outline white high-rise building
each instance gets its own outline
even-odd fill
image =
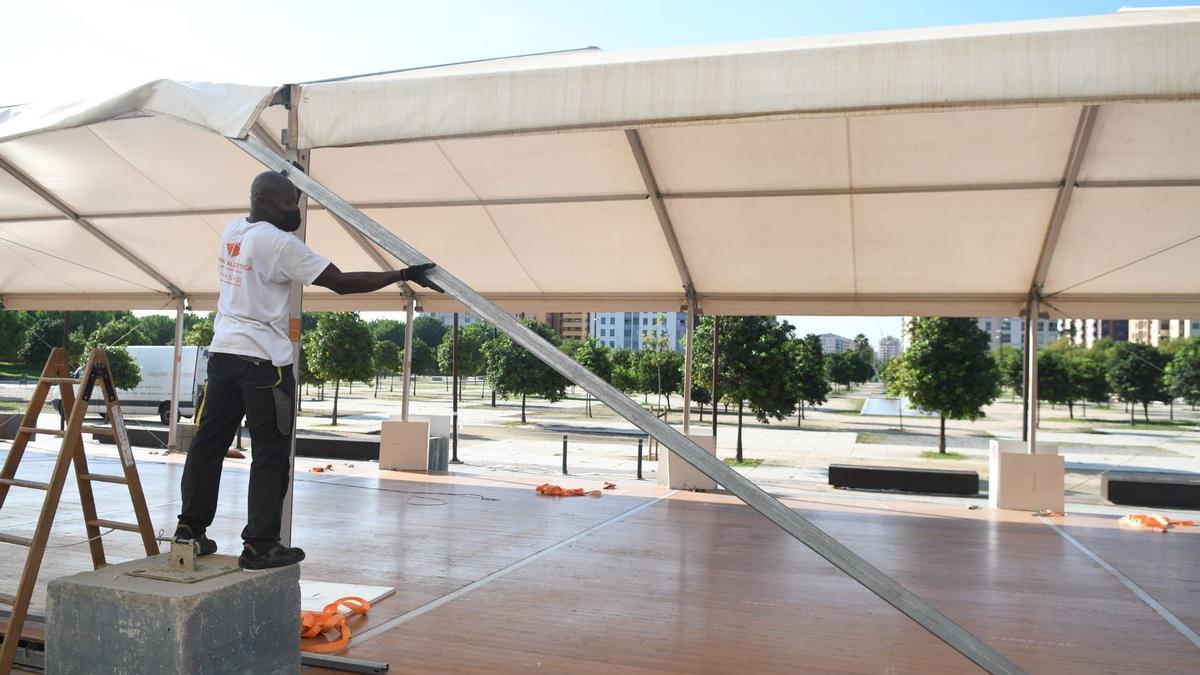
[[[827,354],[844,352],[852,348],[854,340],[830,333],[826,333],[818,335],[821,345],[823,353]]]
[[[1168,332],[1171,339],[1187,338],[1196,336],[1200,336],[1200,320],[1190,319],[1174,319],[1169,322]]]
[[[992,350],[998,349],[1002,346],[1012,347],[1019,350],[1023,348],[1025,321],[1022,317],[979,317],[977,321],[979,328],[988,333]],[[1039,349],[1054,343],[1059,337],[1058,323],[1053,320],[1039,319],[1037,325],[1037,345]]]
[[[687,312],[600,312],[591,314],[589,334],[605,345],[614,348],[624,348],[638,350],[643,349],[643,333],[666,334],[671,348],[680,352],[684,352],[687,326]],[[659,315],[664,317],[664,323],[657,322]]]
[[[880,362],[887,361],[897,357],[901,354],[901,341],[897,338],[893,336],[884,336],[879,341],[877,352],[877,357]]]

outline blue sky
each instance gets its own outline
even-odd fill
[[[1004,2],[863,0],[815,1],[614,0],[585,2],[538,0],[412,2],[407,0],[360,2],[210,0],[206,2],[170,0],[112,2],[45,0],[41,2],[8,2],[0,11],[0,41],[9,57],[0,69],[0,105],[46,99],[75,98],[159,78],[272,84],[508,55],[594,46],[612,50],[755,40],[773,38],[1110,13],[1122,7],[1190,4],[1170,1],[1136,2],[1078,0],[1062,2],[1021,0]],[[899,318],[829,317],[788,317],[800,332],[864,333],[874,342],[882,334],[899,335]]]

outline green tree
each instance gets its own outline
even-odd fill
[[[1107,375],[1111,389],[1125,401],[1135,405],[1141,404],[1144,411],[1144,417],[1148,422],[1148,408],[1151,402],[1164,400],[1167,395],[1163,375],[1167,363],[1163,354],[1153,347],[1139,343],[1121,342],[1114,348],[1109,362]],[[1131,425],[1134,421],[1133,408],[1131,407]]]
[[[1106,372],[1104,354],[1100,353],[1093,349],[1073,348],[1064,353],[1074,386],[1076,399],[1081,401],[1084,407],[1083,414],[1087,415],[1086,406],[1087,402],[1098,403],[1108,403],[1110,392]]]
[[[1008,387],[1013,398],[1019,395],[1023,395],[1023,374],[1022,351],[1007,345],[1002,345],[993,353],[1002,386]]]
[[[374,340],[367,325],[355,312],[332,312],[321,315],[309,344],[313,350],[307,355],[309,368],[323,381],[332,381],[336,384],[332,418],[332,425],[337,425],[340,381],[353,381],[368,382],[374,370],[373,362]]]
[[[47,316],[35,317],[26,330],[23,342],[17,353],[18,360],[28,365],[41,365],[45,363],[53,347],[62,346],[63,319]]]
[[[542,397],[551,402],[555,402],[565,397],[568,382],[563,376],[505,335],[500,335],[486,343],[485,354],[488,376],[498,394],[506,399],[517,395],[521,396],[521,422],[526,423],[526,401],[528,396]],[[557,346],[560,341],[555,331],[546,324],[525,320],[523,324],[544,339]]]
[[[412,352],[412,362],[411,367],[413,375],[435,375],[439,373],[435,350],[421,338],[414,337]]]
[[[392,319],[381,318],[370,321],[368,324],[375,340],[383,340],[391,342],[398,347],[403,348],[404,344],[405,330],[405,322]]]
[[[925,410],[938,413],[940,418],[939,452],[946,453],[945,422],[946,418],[975,420],[985,416],[983,408],[995,400],[999,383],[999,375],[989,351],[989,335],[978,327],[974,318],[914,318],[907,326],[910,346],[902,356],[895,360],[904,362],[889,377],[889,390],[906,397],[915,405]]]
[[[441,343],[445,334],[451,329],[448,326],[432,315],[423,315],[414,319],[413,329],[414,339],[419,339],[432,349],[436,349]]]
[[[1196,336],[1186,340],[1175,340],[1179,345],[1165,369],[1165,382],[1170,396],[1182,399],[1194,407],[1200,400],[1200,336]]]
[[[607,381],[611,381],[613,365],[612,360],[612,350],[593,336],[579,341],[572,340],[564,343],[563,347],[573,359],[599,377]],[[592,403],[590,393],[585,391],[585,412],[588,417],[592,417]]]
[[[640,388],[643,392],[655,394],[659,399],[660,406],[662,396],[666,397],[666,411],[671,410],[670,394],[682,392],[682,380],[683,356],[673,349],[665,329],[666,315],[661,313],[655,319],[651,330],[641,331],[642,348],[638,355],[637,368]]]
[[[486,368],[483,350],[484,343],[490,338],[490,328],[485,324],[477,322],[466,326],[460,326],[458,353],[458,368],[460,376],[473,376],[482,374]],[[450,375],[453,371],[453,329],[446,332],[436,351],[437,366],[441,373]]]
[[[857,357],[851,352],[836,352],[825,355],[826,365],[826,374],[829,381],[842,387],[848,388],[855,381],[858,372],[857,363]]]
[[[210,313],[205,316],[196,320],[190,328],[188,328],[184,335],[184,344],[191,346],[207,346],[211,344],[214,333],[214,325],[215,313]]]
[[[18,359],[18,355],[25,341],[28,320],[26,313],[22,311],[2,309],[2,304],[0,304],[0,360],[8,361]]]
[[[96,328],[86,340],[86,349],[90,351],[94,346],[118,346],[141,345],[147,344],[148,339],[139,322],[133,318],[128,318],[104,324]]]
[[[793,381],[796,388],[796,397],[799,403],[798,426],[802,423],[805,405],[818,406],[826,403],[830,389],[830,385],[826,375],[824,354],[819,337],[814,334],[808,334],[803,339],[793,340],[790,345],[795,364],[796,377]]]
[[[93,349],[105,350],[114,384],[118,389],[127,390],[135,388],[141,381],[141,373],[139,365],[125,347],[138,339],[135,333],[141,332],[138,323],[130,318],[100,326],[92,334],[84,345],[84,353],[89,355]]]
[[[380,375],[387,373],[395,373],[403,366],[403,354],[401,348],[389,340],[376,338],[373,355],[376,372],[375,387],[375,394],[377,398]]]
[[[137,319],[143,333],[146,337],[146,341],[141,344],[156,345],[172,345],[174,341],[174,335],[175,321],[173,317],[159,314],[150,314]]]
[[[1044,349],[1039,352],[1038,361],[1038,398],[1053,404],[1066,404],[1069,409],[1069,416],[1073,420],[1073,408],[1077,393],[1077,388],[1072,370],[1071,363],[1065,352],[1054,350]]]
[[[313,340],[313,333],[302,333],[300,354],[297,364],[298,386],[314,386],[323,387],[324,381],[320,379],[317,373],[309,367],[309,360],[307,355],[314,349],[310,346]],[[298,398],[298,410],[302,408],[302,398]]]
[[[632,349],[624,348],[619,348],[612,351],[610,359],[612,363],[611,369],[610,382],[617,389],[625,393],[639,393],[639,383],[637,363],[638,359],[638,353]]]
[[[868,382],[874,374],[875,351],[871,346],[869,340],[865,335],[860,333],[853,340],[851,350],[858,358],[861,365],[856,373],[857,377],[855,382]]]
[[[792,381],[795,377],[795,362],[789,343],[792,338],[792,326],[773,317],[757,316],[722,317],[717,347],[719,364],[718,372],[722,398],[738,405],[737,461],[743,461],[743,414],[747,406],[760,422],[765,423],[771,418],[782,420],[796,409],[797,401],[796,387]],[[704,317],[694,332],[698,353],[710,353],[712,348],[712,318]],[[712,373],[711,361],[700,359],[694,365],[693,382],[702,385],[711,381]]]

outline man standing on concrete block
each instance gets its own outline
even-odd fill
[[[263,569],[296,564],[305,558],[302,549],[280,545],[282,508],[288,488],[290,441],[293,432],[295,384],[289,330],[289,294],[292,283],[315,284],[342,294],[370,292],[408,280],[441,292],[425,275],[432,263],[389,272],[343,272],[292,234],[300,227],[299,193],[283,173],[265,172],[253,179],[249,217],[236,219],[225,227],[218,253],[219,296],[204,395],[195,417],[196,434],[187,456],[181,487],[183,506],[175,536],[176,542],[192,542],[200,556],[215,553],[218,545],[205,535],[215,516],[223,460],[243,416],[247,419],[253,450],[248,492],[247,523],[242,533],[244,549],[238,562],[243,569]]]

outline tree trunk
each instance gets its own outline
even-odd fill
[[[1134,408],[1132,404],[1128,404],[1128,409],[1130,414],[1130,418],[1131,426],[1135,424],[1135,412]]]
[[[377,372],[375,379],[375,385],[373,397],[378,398],[379,385],[381,376],[381,372]]]
[[[1148,411],[1149,401],[1143,401],[1144,415],[1145,421],[1149,422],[1148,415]]]
[[[389,393],[395,392],[394,391],[394,379],[395,381],[394,373],[391,373],[389,377]]]
[[[744,402],[739,399],[738,410],[738,424],[737,437],[736,460],[739,464],[743,462],[743,445],[742,441],[743,415]]]
[[[497,404],[496,401],[496,392],[494,384],[491,390],[491,407],[495,408]]]
[[[1087,408],[1086,410],[1087,400],[1085,399],[1081,401],[1082,409],[1082,415],[1085,419],[1087,416]]]
[[[526,395],[522,393],[521,416],[521,421],[523,424],[527,423],[526,418]]]
[[[1067,403],[1069,410],[1069,415],[1070,419],[1074,420],[1073,411],[1073,405],[1074,405],[1073,401],[1068,401]]]
[[[338,422],[338,403],[340,384],[340,380],[335,380],[335,395],[333,407],[332,420],[332,425],[336,426]]]
[[[946,444],[945,425],[946,419],[944,415],[940,415],[939,452],[941,454],[946,454]]]
[[[1173,404],[1174,400],[1173,398],[1169,401],[1169,405],[1170,417],[1169,416],[1170,421],[1174,421],[1173,412]]]

